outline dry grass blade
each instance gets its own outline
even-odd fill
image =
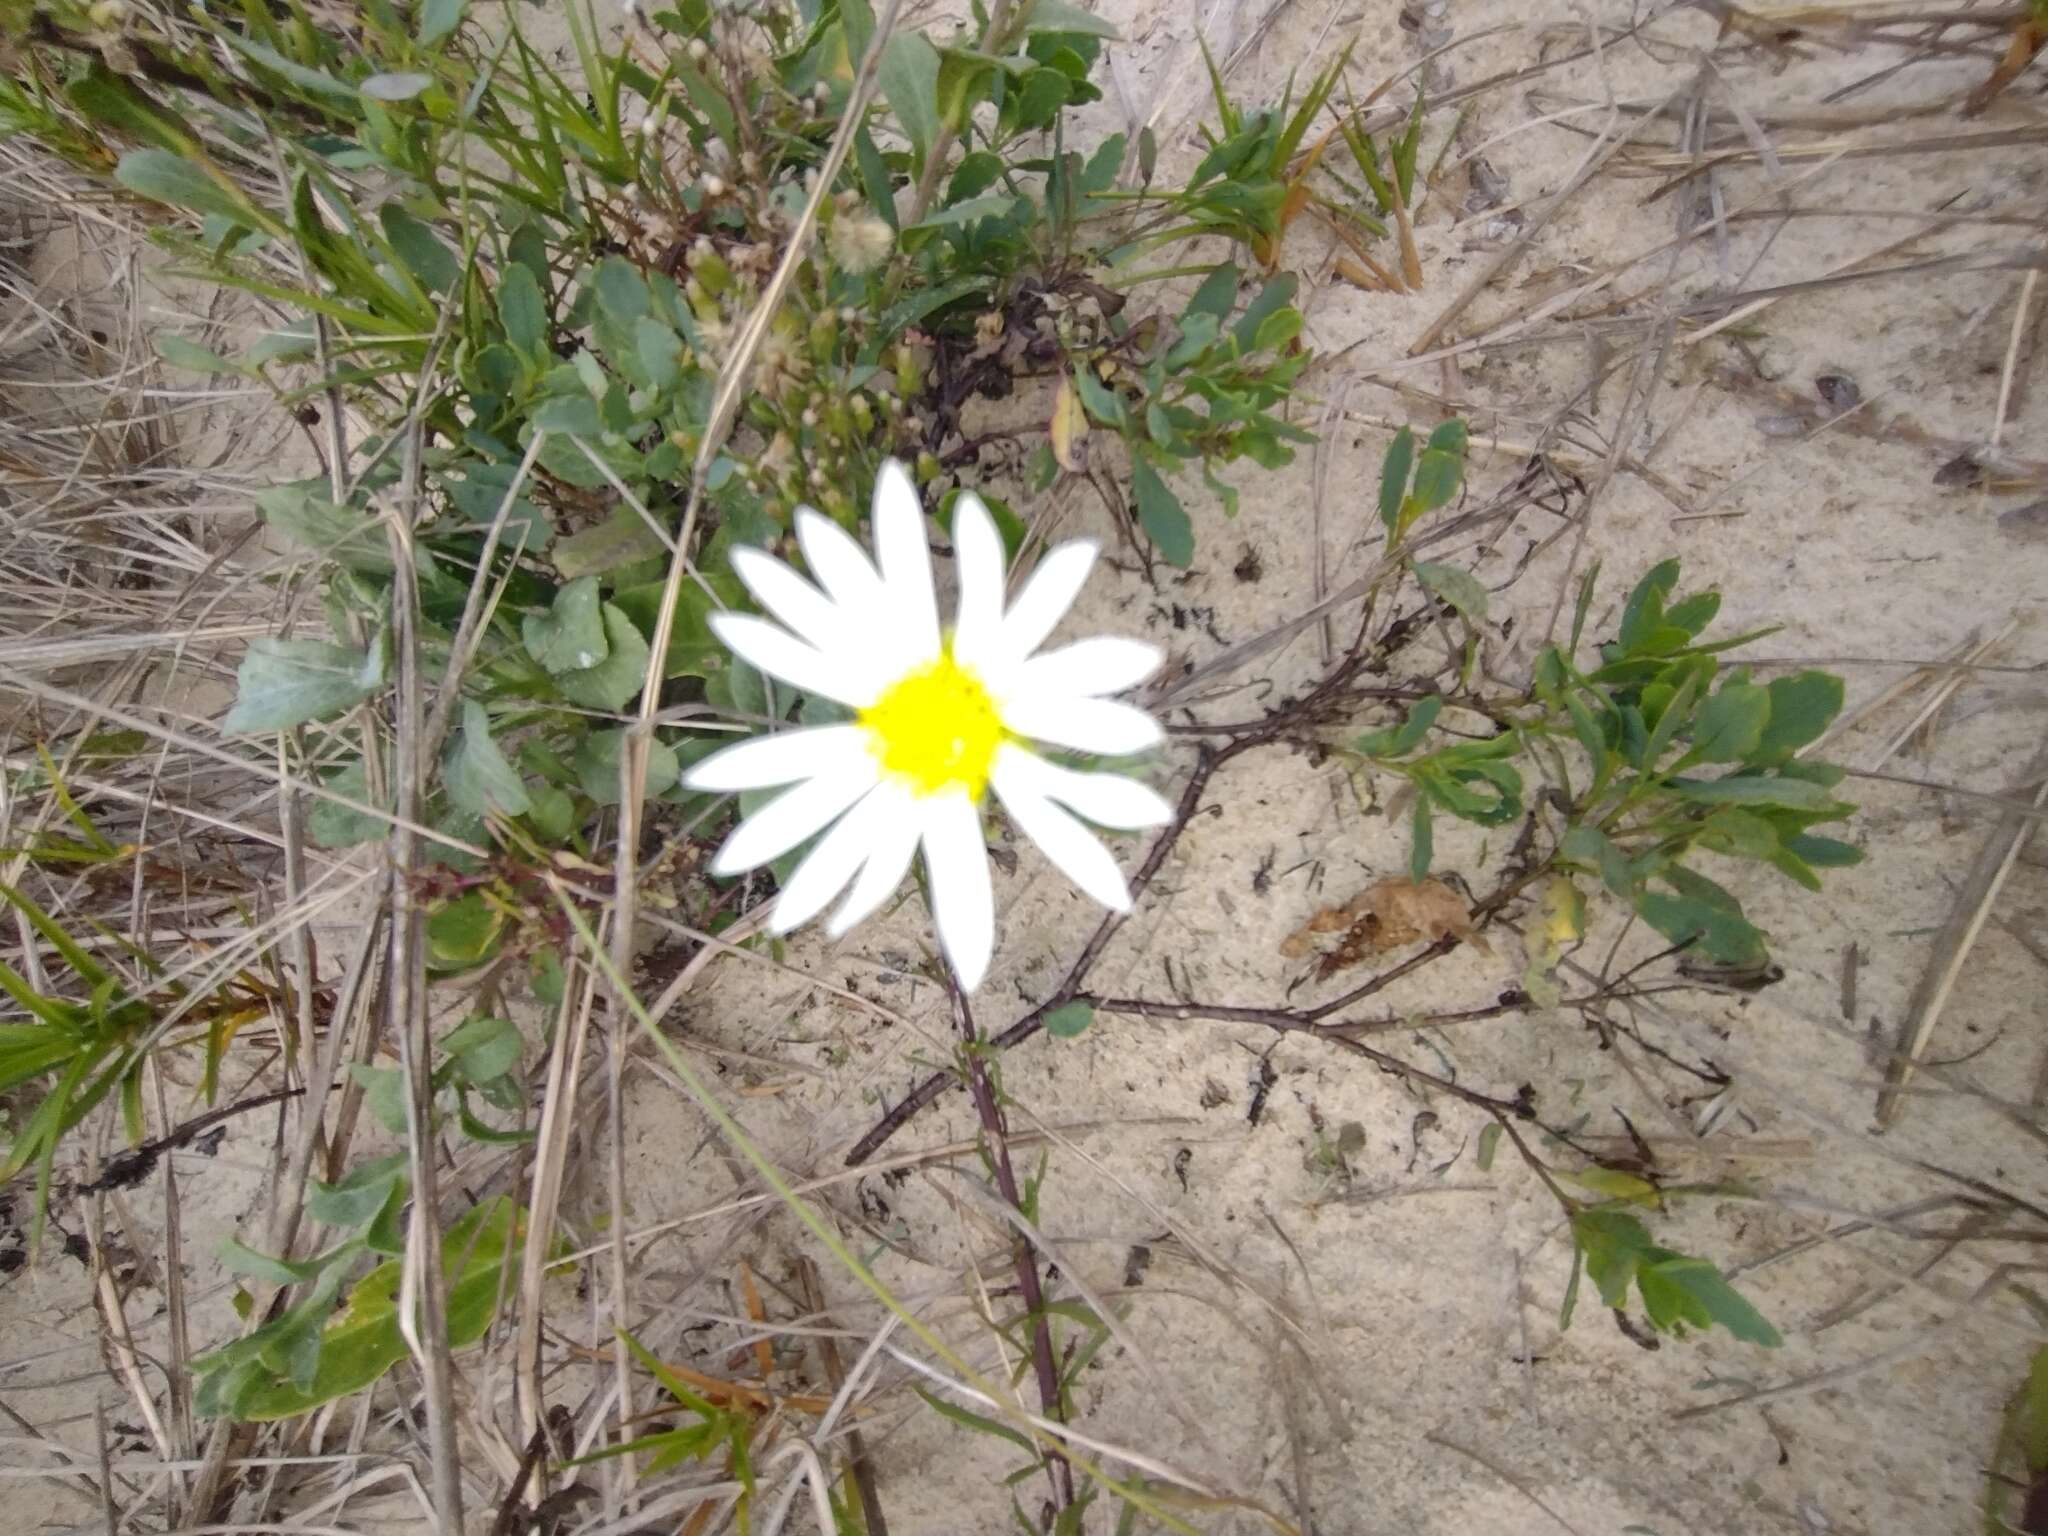
[[[1979,851],[1939,933],[1901,1025],[1898,1044],[1877,1099],[1876,1118],[1880,1128],[1894,1124],[1902,1110],[1906,1090],[2011,871],[2035,825],[2034,817],[2010,810],[1998,819]],[[2010,792],[2036,811],[2048,805],[2048,748],[2036,755]]]

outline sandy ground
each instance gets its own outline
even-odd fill
[[[1684,1177],[1742,1179],[1750,1190],[1684,1200],[1653,1224],[1667,1243],[1720,1261],[1788,1340],[1771,1354],[1714,1334],[1645,1350],[1595,1304],[1558,1330],[1570,1249],[1553,1201],[1511,1155],[1478,1169],[1480,1118],[1310,1042],[1212,1022],[1101,1017],[1077,1040],[1036,1039],[1003,1062],[1013,1128],[1050,1134],[1037,1223],[1059,1262],[1058,1296],[1107,1300],[1123,1323],[1084,1375],[1078,1425],[1322,1533],[1847,1533],[1971,1531],[1998,1416],[2039,1334],[2016,1299],[1979,1288],[2029,1250],[1849,1229],[1977,1178],[2029,1201],[2048,1199],[2030,1102],[2045,1053],[2035,1024],[2048,876],[2022,858],[1931,1050],[1951,1062],[1887,1135],[1872,1135],[1871,1028],[1894,1028],[1990,819],[1967,798],[1866,780],[1853,836],[1870,857],[1815,898],[1752,875],[1740,883],[1787,976],[1753,1000],[1681,995],[1634,1022],[1675,1058],[1726,1072],[1706,1146],[1670,1154]],[[2048,443],[2032,337],[2040,297],[2016,269],[1949,270],[1787,293],[1719,337],[1654,346],[1689,300],[2017,245],[2021,227],[1923,218],[1931,211],[2041,216],[2040,146],[1871,158],[1832,150],[2042,123],[2035,77],[1978,123],[1898,109],[1960,95],[1984,63],[1932,56],[1824,107],[1821,99],[1903,56],[1881,48],[1778,58],[1717,43],[1710,17],[1681,11],[1640,40],[1476,96],[1444,164],[1484,151],[1499,205],[1480,208],[1469,173],[1448,170],[1417,222],[1426,291],[1368,295],[1332,276],[1316,231],[1299,228],[1288,261],[1307,275],[1318,451],[1277,476],[1248,471],[1238,522],[1195,497],[1197,564],[1152,586],[1131,563],[1094,583],[1069,628],[1148,634],[1196,664],[1294,614],[1322,590],[1364,569],[1378,540],[1366,493],[1393,425],[1436,421],[1443,396],[1474,424],[1476,495],[1512,480],[1537,441],[1596,489],[1583,528],[1521,563],[1556,524],[1531,509],[1473,560],[1496,594],[1493,670],[1522,676],[1563,584],[1596,557],[1608,573],[1589,628],[1602,633],[1636,572],[1668,554],[1725,595],[1723,625],[1783,624],[1756,652],[1844,671],[1853,711],[1923,661],[2019,620],[2016,636],[1951,700],[1934,738],[1886,761],[1890,774],[2002,792],[2039,744],[2041,546],[2010,512],[2041,493],[1942,485],[1957,445]],[[1092,976],[1098,992],[1270,1003],[1302,979],[1278,946],[1314,909],[1406,864],[1406,829],[1379,808],[1389,790],[1278,748],[1233,763]],[[792,1179],[833,1179],[848,1146],[950,1047],[944,994],[904,969],[931,941],[915,897],[837,945],[799,938],[784,970],[722,961],[666,1022]],[[1582,49],[1588,11],[1619,27],[1631,6],[1428,4],[1420,31],[1397,26],[1393,3],[1193,6],[1103,0],[1127,34],[1101,121],[1153,120],[1169,167],[1189,156],[1205,90],[1192,40],[1199,13],[1241,99],[1268,100],[1355,34],[1359,90],[1464,37],[1428,67],[1438,93]],[[717,1372],[736,1339],[737,1259],[780,1288],[809,1244],[789,1217],[720,1209],[756,1191],[687,1100],[653,1066],[628,1081],[625,1225],[637,1233],[636,1327],[653,1348]],[[1631,1122],[1666,1148],[1697,1132],[1718,1090],[1643,1052],[1606,1053],[1576,1014],[1536,1015],[1380,1038],[1381,1046],[1493,1093],[1533,1083],[1546,1113],[1613,1136]],[[1007,1358],[974,1313],[1015,1311],[1002,1236],[968,1194],[972,1157],[830,1182],[813,1197],[885,1279],[988,1368]],[[129,1400],[93,1370],[93,1315],[74,1261],[54,1256],[0,1288],[0,1396],[69,1442],[90,1447],[92,1394],[119,1420]],[[896,1536],[1002,1528],[1016,1453],[947,1423],[892,1391],[867,1426],[882,1502]],[[1046,993],[1093,926],[1096,914],[1023,844],[998,885],[998,964],[976,1007],[993,1033]],[[238,1129],[214,1158],[184,1157],[196,1328],[212,1337],[232,1326],[206,1234],[252,1209],[269,1162],[264,1131]],[[1731,222],[1670,250],[1686,185],[1664,192],[1675,125],[1629,114],[1695,90],[1716,109],[1714,199]],[[1381,998],[1388,1015],[1485,1003],[1522,973],[1506,934],[1490,958],[1463,951]],[[1406,356],[1431,321],[1615,138],[1630,136],[1449,330],[1444,358]],[[1199,710],[1231,718],[1317,675],[1314,633],[1238,672]],[[608,1229],[603,1140],[593,1129],[564,1218],[583,1242]],[[890,1144],[893,1156],[971,1139],[972,1110],[953,1092]],[[1872,765],[1925,696],[1878,709],[1834,754]],[[1820,432],[1817,375],[1854,379],[1862,407]],[[1110,533],[1092,497],[1054,494],[1062,533]],[[826,1266],[835,1318],[865,1337],[878,1319]],[[63,1529],[90,1510],[53,1511],[0,1508],[0,1529]],[[565,1292],[558,1327],[599,1343],[610,1320]],[[1202,1531],[1269,1530],[1250,1510],[1188,1511]],[[1479,868],[1480,839],[1443,831],[1439,866]],[[467,1381],[475,1408],[510,1423],[504,1379]],[[1842,1016],[1841,957],[1861,946],[1857,1015]],[[138,1199],[126,1235],[145,1254],[159,1219]],[[1556,321],[1542,306],[1614,272],[1609,281]],[[1275,1077],[1255,1125],[1248,1114],[1262,1059]],[[1155,780],[1171,794],[1189,761],[1166,753]],[[817,990],[810,977],[861,995],[893,1018]],[[1354,1122],[1364,1139],[1341,1161],[1325,1150]],[[1945,1232],[1969,1213],[1953,1205],[1924,1217]],[[2018,304],[2020,352],[2000,411]]]

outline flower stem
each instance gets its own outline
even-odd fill
[[[956,1026],[963,1043],[962,1055],[969,1086],[1002,1198],[1027,1218],[1012,1162],[1006,1123],[989,1074],[987,1055],[967,1000],[948,969],[946,981]],[[1053,1351],[1050,1325],[1034,1250],[1029,1240],[1019,1235],[1013,1249],[1019,1290],[1032,1322],[1032,1356],[1041,1409],[1047,1419],[1065,1421],[1064,1401]],[[1074,1499],[1072,1469],[1058,1449],[1046,1451],[1046,1463],[1058,1509],[1065,1510]]]

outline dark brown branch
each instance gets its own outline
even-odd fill
[[[990,1078],[987,1053],[967,1001],[949,971],[945,974],[956,1028],[961,1038],[963,1066],[1001,1197],[1022,1216],[1026,1212],[1013,1168],[1005,1119]],[[1051,1328],[1032,1243],[1020,1233],[1012,1245],[1019,1289],[1031,1323],[1033,1368],[1042,1412],[1047,1419],[1064,1422],[1064,1399],[1052,1347]],[[1072,1467],[1058,1449],[1048,1449],[1045,1460],[1059,1510],[1065,1510],[1074,1502]]]

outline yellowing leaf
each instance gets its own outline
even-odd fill
[[[1619,1170],[1596,1165],[1577,1172],[1566,1172],[1565,1177],[1592,1192],[1610,1199],[1650,1205],[1657,1204],[1658,1193],[1655,1185],[1635,1175]]]
[[[1063,469],[1072,472],[1082,469],[1084,462],[1084,446],[1088,428],[1087,416],[1070,375],[1062,377],[1054,402],[1049,425],[1050,441],[1055,458]]]
[[[1545,920],[1545,937],[1551,943],[1561,945],[1581,939],[1584,933],[1585,909],[1583,897],[1569,879],[1553,878],[1546,887],[1542,903]]]

